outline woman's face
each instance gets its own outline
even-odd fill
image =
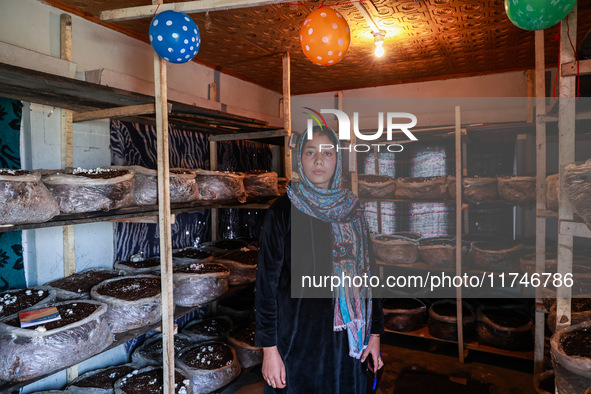
[[[326,136],[314,132],[313,139],[305,143],[302,154],[302,164],[305,176],[318,188],[328,188],[331,178],[335,172],[337,157],[334,145],[331,140]],[[330,145],[333,148],[327,149]]]

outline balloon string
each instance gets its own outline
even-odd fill
[[[580,96],[580,61],[577,53],[572,42],[570,35],[570,28],[567,22],[567,35],[570,44],[573,51],[574,56],[577,63],[577,85],[576,98],[578,99]],[[556,102],[559,101],[556,97],[556,87],[558,80],[559,75],[561,72],[561,52],[560,37],[559,33],[555,35],[555,39],[559,42],[558,67],[554,84],[553,91],[553,96]]]
[[[158,4],[153,16],[155,16],[161,4],[160,3]]]
[[[570,26],[568,22],[567,23],[567,36],[569,40],[569,42],[573,51],[574,56],[577,63],[577,87],[576,98],[580,97],[580,63],[578,55],[576,50],[575,49],[570,36]]]

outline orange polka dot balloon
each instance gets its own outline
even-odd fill
[[[316,65],[325,66],[330,66],[336,64],[345,56],[350,44],[350,30],[347,22],[341,14],[333,9],[322,7],[307,16],[301,28],[300,35],[300,41],[303,52],[308,59]]]

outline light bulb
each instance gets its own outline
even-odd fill
[[[382,57],[384,54],[383,44],[386,33],[383,29],[378,32],[373,32],[374,40],[375,46],[376,44],[375,55],[377,58]]]
[[[383,41],[377,41],[376,43],[375,56],[378,57],[382,57],[384,54]]]

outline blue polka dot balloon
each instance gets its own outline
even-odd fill
[[[190,61],[199,51],[201,39],[199,29],[193,20],[187,15],[181,12],[171,10],[161,12],[155,16],[150,25],[149,32],[149,36],[150,42],[157,54],[165,60],[174,63],[184,63]]]

